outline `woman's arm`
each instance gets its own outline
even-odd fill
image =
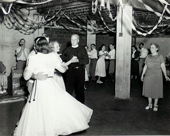
[[[141,77],[141,81],[143,81],[143,78],[147,69],[147,66],[146,63],[143,69]]]
[[[30,80],[28,79],[32,78],[33,74],[32,72],[26,69],[25,68],[23,75],[25,80]]]
[[[161,66],[161,68],[165,77],[166,81],[169,81],[170,80],[166,73],[166,70],[165,63],[162,63]]]
[[[48,78],[48,75],[43,73],[44,72],[40,72],[36,74],[32,73],[31,71],[25,70],[24,73],[24,79],[27,80],[31,79],[38,80],[44,80]]]

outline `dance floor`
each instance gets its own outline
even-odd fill
[[[89,124],[90,128],[85,131],[73,134],[73,136],[83,136],[96,135],[96,136],[103,135],[101,136],[108,135],[170,135],[170,82],[164,82],[164,98],[159,101],[159,108],[157,112],[155,112],[151,109],[149,110],[145,110],[145,106],[147,105],[147,98],[142,96],[142,86],[138,80],[131,80],[131,84],[130,99],[125,100],[117,99],[113,96],[115,95],[114,88],[114,83],[107,79],[103,79],[104,83],[102,84],[97,84],[93,81],[89,81],[86,85],[87,89],[85,90],[86,100],[85,104],[94,110],[93,115]],[[0,107],[0,136],[10,136],[12,133],[19,118],[22,109],[25,103],[25,97],[16,98],[12,98],[6,95],[7,96],[1,96]]]

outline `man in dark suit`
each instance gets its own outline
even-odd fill
[[[66,48],[63,52],[61,58],[62,58],[64,62],[66,62],[70,60],[74,57],[78,58],[77,59],[76,62],[72,63],[68,66],[68,70],[66,72],[65,80],[66,88],[67,92],[71,94],[72,96],[73,92],[74,91],[75,91],[76,99],[82,103],[84,103],[85,99],[84,91],[85,75],[85,65],[89,63],[89,59],[87,53],[87,52],[84,47],[79,45],[79,35],[75,34],[74,33],[71,37],[71,47]]]

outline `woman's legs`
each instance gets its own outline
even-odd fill
[[[97,83],[102,84],[100,83],[104,83],[99,79],[102,77],[98,76]]]
[[[154,99],[154,106],[157,106],[158,102],[158,99]]]
[[[149,97],[148,100],[148,106],[144,108],[147,110],[151,108],[152,108],[152,98]],[[158,109],[158,99],[154,99],[154,106],[153,111],[157,111]]]
[[[157,111],[158,109],[158,99],[154,99],[154,109],[152,110]]]
[[[149,97],[148,100],[149,105],[152,105],[152,98]]]
[[[148,106],[145,107],[146,110],[150,109],[151,107],[152,109],[152,98],[148,97]]]

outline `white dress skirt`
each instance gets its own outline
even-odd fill
[[[105,60],[105,56],[103,51],[99,51],[99,56],[100,56],[98,60],[97,61],[95,73],[95,76],[104,77],[106,76],[106,67]]]
[[[17,124],[17,126],[14,131],[13,136],[49,136],[68,135],[72,133],[82,131],[90,127],[88,124],[90,120],[93,110],[89,108],[83,104],[78,101],[64,90],[56,81],[53,77],[54,73],[54,69],[61,66],[61,62],[57,56],[53,53],[47,54],[38,53],[38,54],[30,57],[28,61],[28,65],[26,69],[33,72],[35,74],[39,72],[43,72],[49,75],[46,80],[38,80],[34,81],[34,85],[32,93],[29,96],[26,104],[23,109],[21,117]]]

